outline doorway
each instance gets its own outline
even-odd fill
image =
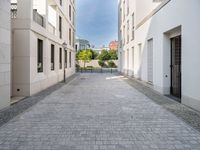
[[[171,38],[171,86],[170,91],[172,96],[178,99],[176,100],[180,102],[181,102],[181,36],[178,36]]]

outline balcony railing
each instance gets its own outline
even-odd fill
[[[17,3],[11,3],[11,17],[12,19],[17,18]]]
[[[17,18],[17,8],[16,10],[12,9],[11,12],[11,18],[13,19]]]
[[[36,9],[34,9],[33,12],[33,20],[37,23],[43,27],[44,27],[44,17],[38,13]]]

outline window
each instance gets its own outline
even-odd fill
[[[59,16],[59,37],[62,38],[62,18],[63,17]]]
[[[127,17],[129,14],[129,0],[127,0]]]
[[[60,0],[60,4],[62,7],[62,0]]]
[[[71,16],[72,18],[71,14],[72,16],[71,11],[71,5],[69,5],[69,16],[70,20],[72,19]]]
[[[71,60],[72,62],[71,58],[71,54],[72,55],[70,51],[69,54],[69,65],[71,69],[72,64]]]
[[[37,68],[38,72],[43,72],[43,41],[39,39],[38,38],[38,43],[37,44],[38,48],[37,46],[38,52],[37,57],[38,55],[37,60]]]
[[[120,43],[120,48],[122,48],[122,37],[123,39],[122,34],[122,30],[120,30],[120,41],[119,45]]]
[[[66,49],[65,52],[65,68],[67,68],[67,67],[68,63],[67,65],[68,61],[68,53]]]
[[[132,40],[136,39],[135,38],[135,23],[134,18],[135,20],[134,14],[133,12],[132,17]]]
[[[120,8],[119,20],[121,20],[119,22],[121,27],[122,21],[122,9]]]
[[[73,10],[73,25],[75,25],[75,12]]]
[[[74,49],[75,46],[75,32],[73,30],[73,36],[72,41],[73,39],[72,45]]]
[[[132,74],[134,77],[134,59],[135,61],[134,56],[135,56],[134,53],[135,55],[134,47],[132,47],[132,70],[133,70]]]
[[[126,65],[127,69],[127,74],[129,70],[129,49],[127,49],[127,67]]]
[[[59,68],[62,69],[62,48],[60,48],[59,59]]]
[[[54,70],[55,68],[55,64],[54,55],[54,51],[55,47],[52,43],[51,46],[51,70]]]
[[[72,42],[71,44],[72,40],[72,37],[71,39],[72,34],[71,31],[72,33],[71,28],[69,28],[69,43],[71,46]]]
[[[127,22],[127,43],[129,43],[129,19]]]
[[[123,45],[125,45],[125,24],[123,27]]]
[[[125,20],[125,0],[123,3],[123,20]]]

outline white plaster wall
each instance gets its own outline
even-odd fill
[[[118,17],[119,19],[118,38],[119,36],[118,41],[122,41],[123,44],[123,39],[125,38],[126,43],[124,44],[126,45],[122,45],[122,47],[119,46],[118,49],[119,60],[118,63],[118,71],[121,72],[126,71],[130,72],[131,75],[134,70],[132,60],[131,58],[132,54],[132,47],[134,47],[134,42],[131,38],[132,24],[132,14],[135,12],[136,6],[135,7],[136,0],[129,0],[129,13],[127,16],[127,12],[125,9],[125,20],[123,20],[123,4],[124,0],[121,0],[119,3],[118,9],[119,11],[118,13],[119,17]],[[129,35],[130,40],[128,44],[127,42],[127,33],[126,26],[127,28],[127,23],[128,19],[130,23],[129,28]],[[127,68],[127,51],[129,48],[129,68]],[[121,16],[122,18],[120,19],[120,9],[122,9],[122,13]],[[120,29],[122,31],[122,38],[120,34],[120,33]],[[125,27],[125,32],[123,29],[124,25]],[[126,5],[126,0],[125,2],[125,7]],[[126,36],[124,37],[123,36],[124,34]],[[120,21],[121,20],[122,20],[121,24]]]
[[[136,18],[136,24],[137,24],[143,20],[148,14],[158,6],[161,2],[153,2],[153,0],[136,0],[136,4],[135,2],[136,8],[136,13],[137,11]]]
[[[155,14],[136,30],[136,36],[135,40],[131,42],[133,44],[127,44],[122,48],[127,49],[130,45],[135,47],[135,56],[134,60],[135,64],[134,69],[136,74],[134,75],[137,77],[137,72],[139,63],[138,44],[142,43],[142,59],[141,57],[142,65],[141,63],[142,72],[141,79],[146,82],[147,78],[147,41],[153,37],[153,75],[153,88],[163,94],[169,94],[170,90],[170,37],[174,36],[181,32],[182,38],[182,103],[187,105],[200,111],[200,95],[199,90],[200,78],[200,70],[195,67],[200,65],[199,37],[200,33],[199,24],[200,26],[200,19],[198,16],[200,9],[200,0],[172,0]],[[136,15],[139,15],[139,19],[142,15],[136,8]],[[147,2],[144,0],[139,0],[136,2],[140,3]]]
[[[75,31],[75,27],[73,26],[72,21],[69,20],[68,11],[63,10],[68,10],[68,6],[71,0],[63,1],[63,7],[60,6],[58,1],[51,1],[53,5],[56,5],[55,9],[56,13],[56,17],[52,18],[57,20],[51,20],[51,14],[48,15],[48,11],[47,0],[43,0],[42,3],[36,3],[40,1],[34,0],[35,1],[29,0],[25,1],[19,0],[18,3],[18,8],[19,12],[16,19],[12,19],[13,41],[13,49],[14,53],[13,62],[13,96],[29,96],[41,91],[63,80],[64,78],[64,49],[62,45],[65,41],[68,44],[67,49],[68,53],[72,50],[72,66],[73,67],[69,68],[69,53],[68,56],[68,68],[66,68],[66,78],[74,74],[75,72],[75,51],[73,46],[69,44],[69,28]],[[43,73],[37,73],[37,38],[43,40]],[[58,34],[54,34],[50,33],[47,26],[48,20],[55,23],[54,24],[58,33],[58,17],[61,16],[63,25],[62,35],[62,39],[60,39]],[[45,27],[43,27],[34,22],[32,18],[32,9],[38,7],[42,12],[38,13],[44,13],[45,23]],[[51,71],[50,58],[51,44],[55,44],[55,70]],[[62,48],[62,69],[59,68],[59,48]],[[73,41],[73,35],[72,38]]]
[[[10,69],[11,57],[11,52],[10,50],[11,46],[10,41],[11,43],[10,28],[10,1],[8,0],[1,0],[0,3],[0,109],[7,107],[10,103],[10,75],[11,67]]]

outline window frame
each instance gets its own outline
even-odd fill
[[[37,43],[37,71],[38,73],[42,73],[43,71],[43,40],[42,40],[38,38]],[[40,66],[42,67],[39,67]]]
[[[51,44],[51,71],[54,71],[55,69],[55,45],[53,44]]]

